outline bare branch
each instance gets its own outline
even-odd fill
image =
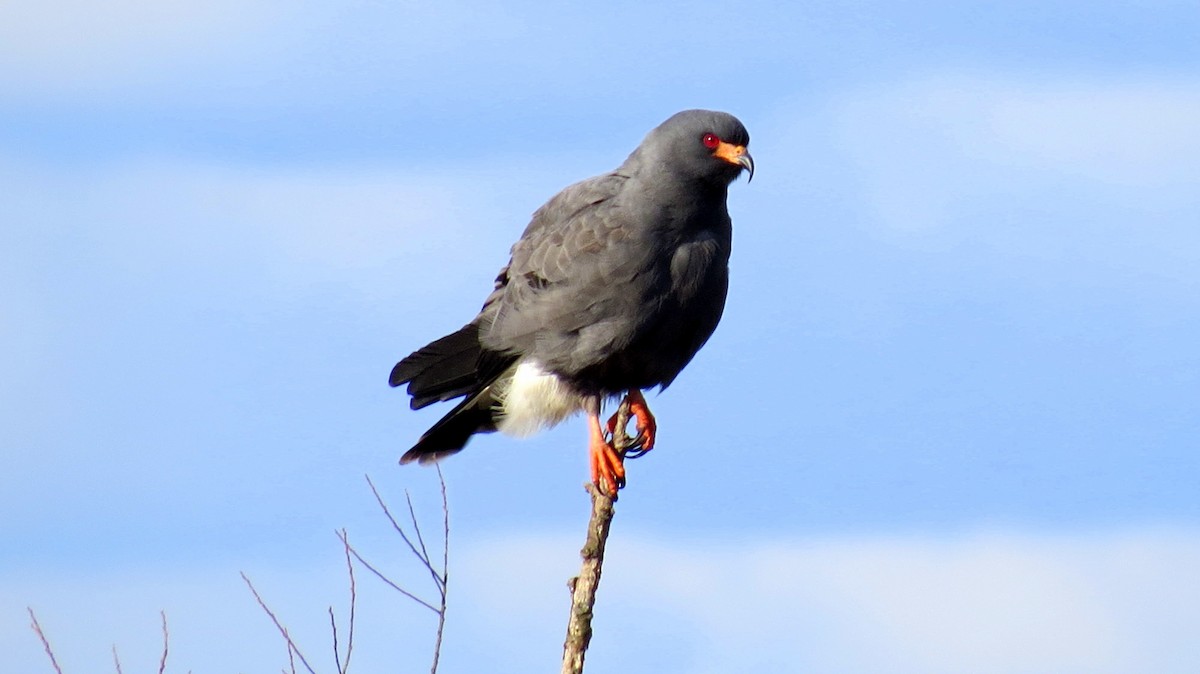
[[[437,674],[446,618],[448,578],[449,532],[449,510],[445,479],[439,465],[437,469],[441,490],[443,513],[443,565],[441,573],[434,573],[435,582],[440,580],[439,587],[441,600],[437,626],[431,674]],[[430,564],[430,571],[434,570]]]
[[[288,630],[283,630],[283,639],[288,641],[288,668],[292,670],[292,674],[296,674],[296,651],[295,646],[292,642],[292,637],[288,637]]]
[[[243,571],[240,575],[251,591],[258,604],[270,618],[283,637],[289,649],[289,659],[291,662],[292,672],[295,673],[295,665],[292,654],[299,658],[301,662],[310,674],[316,674],[303,655],[291,638],[287,630],[280,622],[272,611],[266,604],[246,574]]]
[[[338,670],[339,674],[345,674],[341,666],[337,626],[335,615],[332,606],[329,606],[328,611],[332,636],[332,642],[335,664]]]
[[[40,640],[56,674],[63,674],[62,670],[57,662],[52,648],[34,612],[31,607],[26,607],[31,619],[31,627],[38,636]]]
[[[344,547],[349,583],[350,602],[349,609],[349,623],[346,654],[344,660],[339,668],[340,674],[345,674],[348,669],[353,649],[354,642],[357,592],[355,575],[348,542]],[[344,541],[349,541],[345,529],[342,529],[342,537]]]
[[[445,598],[446,590],[446,584],[448,580],[449,529],[449,515],[448,500],[445,480],[439,465],[435,464],[439,479],[440,484],[443,510],[443,563],[441,575],[442,577],[442,589],[443,599]]]
[[[163,648],[158,671],[158,674],[164,674],[165,671],[169,648],[169,635],[165,611],[160,611],[163,639]]]
[[[122,666],[119,657],[116,645],[114,644],[112,647],[112,652],[115,669],[117,674],[123,674]]]
[[[345,530],[339,533],[346,551],[348,564],[351,556],[383,582],[408,598],[435,613],[438,617],[431,673],[436,674],[438,669],[446,619],[449,548],[449,509],[446,483],[442,471],[437,467],[442,499],[443,521],[443,545],[441,571],[433,564],[410,493],[406,490],[405,495],[409,518],[416,539],[412,538],[393,514],[368,474],[365,478],[378,505],[394,529],[405,543],[410,551],[423,565],[433,581],[440,600],[436,606],[400,586],[364,558],[348,541]]]
[[[284,628],[283,633],[286,642],[289,662],[290,674],[296,674],[295,656],[298,651],[296,651],[288,633]]]
[[[353,546],[346,543],[348,549],[355,559],[382,581],[386,584],[410,599],[427,608],[437,614],[439,609],[433,605],[401,587],[364,559]]]
[[[413,542],[405,530],[394,517],[386,503],[382,498],[369,476],[365,477],[379,505],[393,527],[400,535],[411,551],[424,565],[438,587],[442,587],[443,581],[432,564],[422,537],[417,521],[409,493],[405,492],[411,519],[419,543],[420,549]]]
[[[406,489],[405,494],[412,524],[419,544],[421,549],[421,553],[420,557],[430,574],[434,582],[440,589],[442,586],[442,579],[439,574],[433,566],[424,541],[415,513],[409,492]]]
[[[606,494],[589,482],[584,487],[591,496],[592,510],[588,525],[586,541],[581,551],[582,563],[580,574],[568,582],[572,597],[563,657],[562,674],[582,674],[584,660],[592,635],[592,620],[596,593],[600,580],[606,545],[614,512],[614,501]],[[617,409],[617,419],[612,438],[613,445],[621,458],[638,441],[629,437],[626,429],[629,419],[629,401],[626,397]]]
[[[367,474],[366,479],[378,504],[391,524],[393,528],[401,537],[408,546],[412,553],[424,562],[427,562],[426,558],[422,556],[405,531],[392,514],[386,503]]]
[[[338,637],[337,623],[332,605],[328,610],[331,628],[335,663],[339,674],[346,674],[348,669],[353,647],[356,607],[356,582],[346,529],[334,532],[343,543],[349,580],[350,603],[349,610],[349,627],[345,659],[341,659]]]

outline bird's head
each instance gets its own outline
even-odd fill
[[[728,113],[704,110],[686,110],[672,116],[649,133],[635,154],[652,166],[664,168],[675,174],[723,184],[731,183],[743,170],[748,172],[749,179],[753,177],[754,163],[748,151],[749,134],[740,121]]]

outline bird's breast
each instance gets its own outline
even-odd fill
[[[709,286],[725,274],[728,258],[728,249],[722,245],[717,236],[710,232],[704,232],[699,236],[678,246],[672,253],[670,261],[671,294],[678,303],[689,304],[701,294],[709,290]]]

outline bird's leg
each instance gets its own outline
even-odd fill
[[[593,397],[587,401],[586,408],[589,427],[589,456],[592,481],[596,487],[615,499],[617,495],[617,490],[625,485],[625,472],[622,460],[606,437],[599,418],[599,397]]]
[[[653,449],[655,443],[657,428],[657,424],[640,389],[630,389],[627,393],[626,398],[629,402],[630,413],[634,415],[637,434],[633,444],[634,449],[627,453],[628,458],[636,458]],[[615,414],[608,420],[607,429],[610,434],[616,434],[617,415]]]

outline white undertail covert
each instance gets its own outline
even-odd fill
[[[509,436],[526,437],[556,425],[582,408],[582,397],[556,375],[544,371],[537,363],[523,362],[517,366],[512,378],[496,396],[501,415],[497,420],[497,429]]]

